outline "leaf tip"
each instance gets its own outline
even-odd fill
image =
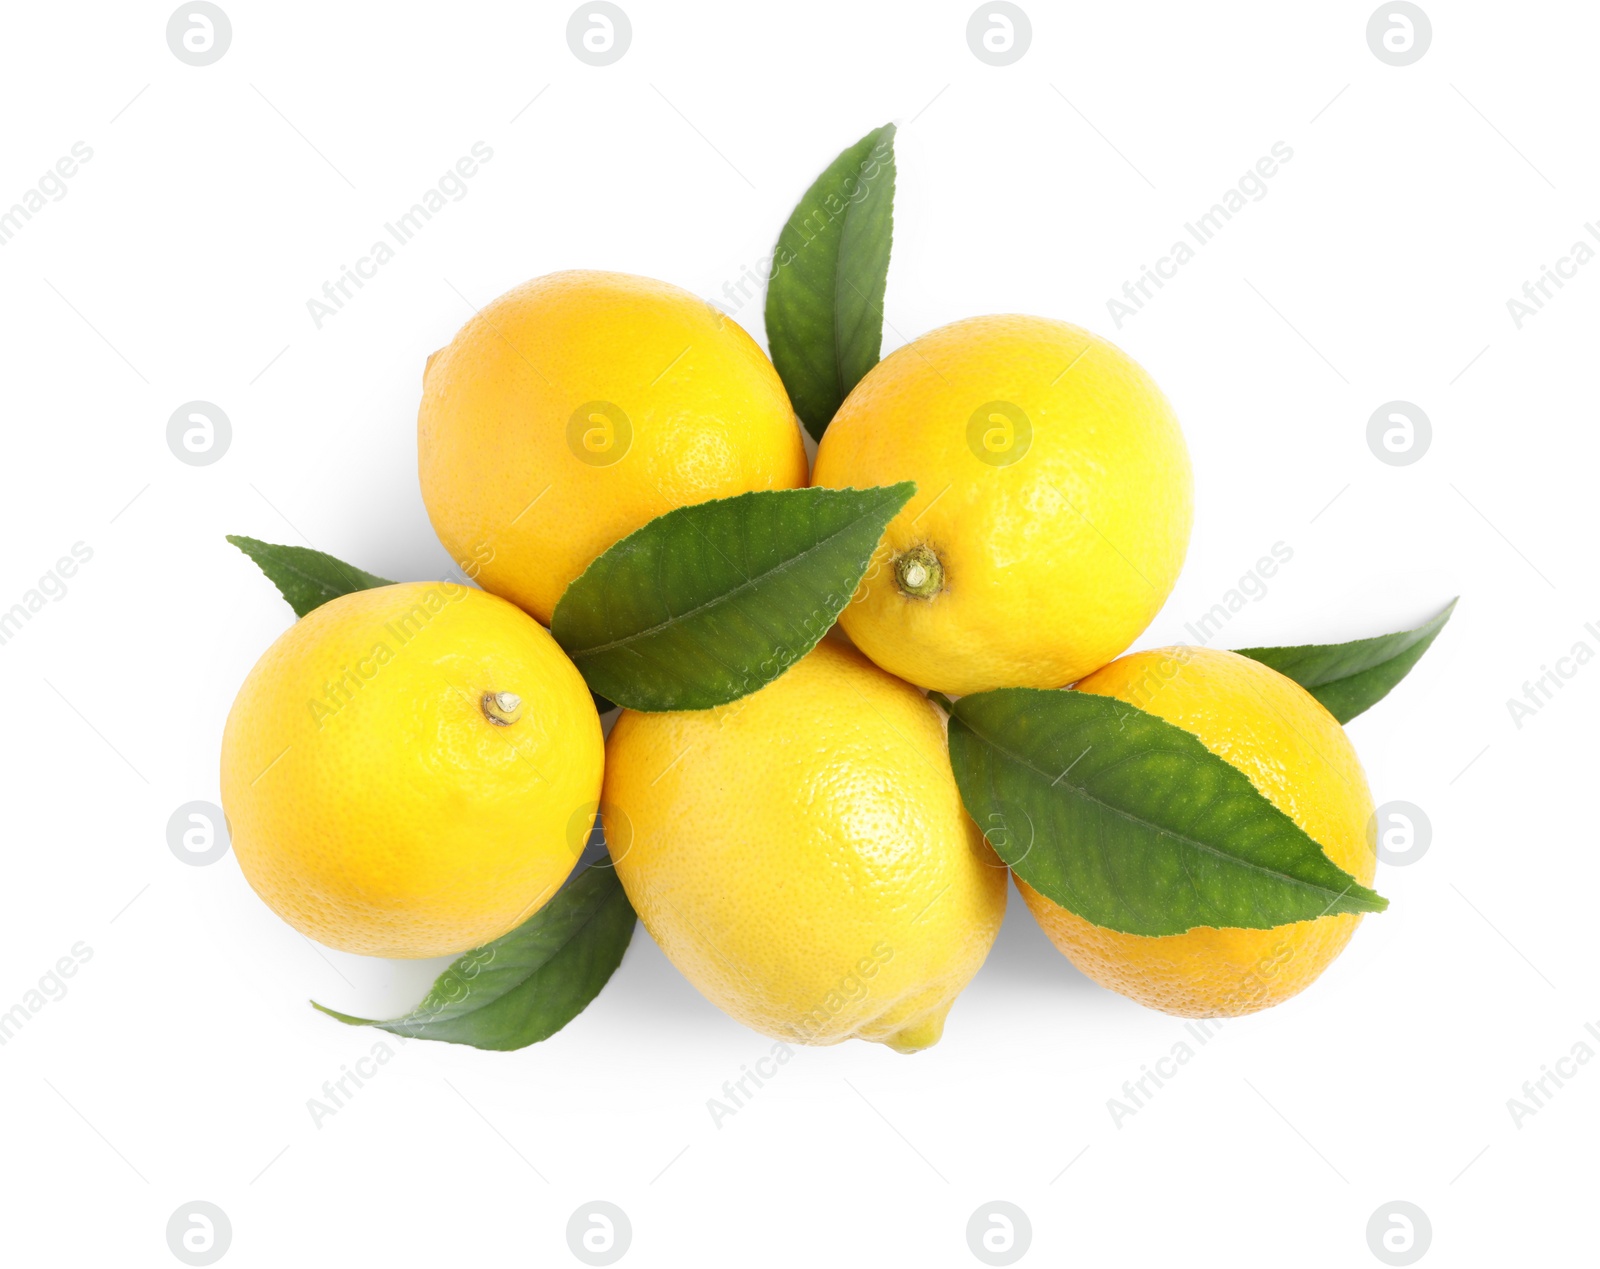
[[[307,1000],[312,1007],[318,1011],[346,1025],[355,1026],[364,1026],[377,1025],[373,1020],[363,1019],[337,1011],[322,1005],[314,1000]]]
[[[918,491],[919,486],[915,480],[905,480],[885,487],[891,496],[899,496],[899,506],[903,507]]]

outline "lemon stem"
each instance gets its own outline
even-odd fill
[[[925,545],[918,545],[896,557],[894,565],[895,580],[902,593],[915,598],[930,599],[943,589],[944,578],[942,561],[933,549]]]
[[[515,723],[521,716],[522,699],[519,695],[509,692],[486,692],[481,699],[481,708],[488,721],[497,726],[509,726]]]

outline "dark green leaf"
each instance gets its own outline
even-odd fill
[[[771,355],[799,418],[818,440],[847,394],[879,359],[891,239],[895,165],[893,149],[894,125],[889,124],[872,131],[838,156],[801,198],[781,232],[775,250],[765,310],[765,323]]]
[[[618,708],[616,704],[599,694],[591,691],[591,695],[597,714],[603,715]]]
[[[649,711],[706,709],[739,699],[778,677],[817,643],[854,594],[887,524],[916,491],[912,482],[862,490],[815,488],[756,492],[674,509],[613,545],[567,588],[553,613],[552,632],[594,690],[626,708]]]
[[[546,906],[508,934],[457,959],[437,980],[418,1008],[401,1018],[381,1021],[352,1017],[312,1002],[317,1009],[346,1024],[378,1027],[397,1035],[466,1044],[485,1049],[506,1050],[522,1048],[553,1036],[593,1000],[619,965],[637,920],[612,866],[592,865],[566,885]]]
[[[1458,600],[1453,599],[1437,616],[1411,630],[1339,644],[1249,648],[1237,650],[1239,654],[1257,660],[1301,684],[1344,724],[1380,701],[1411,670],[1446,624]]]
[[[308,548],[273,544],[238,535],[227,535],[227,540],[255,561],[280,592],[299,618],[325,602],[351,592],[394,584],[388,580],[356,568],[322,552]]]
[[[1382,911],[1388,903],[1333,864],[1315,841],[1257,791],[1245,775],[1208,749],[1192,734],[1115,698],[1081,692],[1007,688],[966,696],[956,702],[948,736],[953,768],[965,806],[1005,862],[1034,890],[1096,925],[1139,935],[1173,935],[1197,926],[1265,928],[1333,913]]]

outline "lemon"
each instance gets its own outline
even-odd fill
[[[910,1052],[936,1043],[953,1000],[980,967],[999,929],[1006,901],[1006,871],[963,810],[946,751],[943,716],[920,692],[876,668],[853,650],[826,640],[778,679],[729,707],[706,712],[623,713],[608,740],[604,805],[619,878],[645,926],[675,966],[710,1000],[742,1023],[787,1042],[829,1045],[854,1036]]]
[[[1318,843],[1330,860],[1366,886],[1374,880],[1375,856],[1368,834],[1374,808],[1360,762],[1338,721],[1301,686],[1261,663],[1230,652],[1187,647],[1144,651],[1125,656],[1082,680],[1076,689],[1121,699],[1193,734],[1210,750],[1244,773],[1260,793]],[[1342,913],[1265,929],[1199,927],[1177,935],[1153,937],[1116,932],[1088,923],[1018,880],[1023,898],[1053,943],[1087,976],[1150,1007],[1188,1017],[1227,1017],[1251,1013],[1286,1000],[1311,984],[1345,947],[1360,920],[1360,914]]]
[[[511,600],[547,624],[566,585],[615,541],[674,507],[756,490],[804,486],[808,469],[801,434],[783,385],[764,353],[739,325],[687,291],[649,279],[613,273],[573,270],[536,279],[488,304],[427,364],[418,424],[420,481],[434,530],[462,569],[485,589]]]
[[[919,492],[889,526],[874,566],[840,621],[854,643],[880,666],[923,687],[958,694],[1005,686],[1058,687],[1072,682],[1122,653],[1159,610],[1175,582],[1185,556],[1192,518],[1192,480],[1186,448],[1171,407],[1147,373],[1114,346],[1072,325],[1042,318],[1011,315],[968,319],[942,327],[897,350],[867,374],[845,400],[820,442],[812,484],[860,488],[914,479]]]
[[[540,624],[504,600],[449,582],[392,585],[348,594],[312,610],[277,640],[248,675],[227,719],[222,748],[222,795],[236,856],[251,887],[278,915],[312,939],[345,951],[388,957],[428,957],[459,953],[503,935],[551,898],[573,867],[587,835],[602,781],[603,743],[598,716],[580,675]]]

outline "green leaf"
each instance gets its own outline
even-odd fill
[[[851,388],[880,360],[884,300],[892,234],[892,207],[895,181],[894,124],[885,124],[842,152],[805,193],[782,229],[775,249],[765,311],[765,322],[771,356],[799,418],[818,440]]]
[[[1382,911],[1388,903],[1334,864],[1315,841],[1257,791],[1245,774],[1211,752],[1192,734],[1122,701],[1085,692],[1006,688],[958,699],[948,731],[953,770],[966,808],[1004,861],[1034,889],[1083,918],[1106,928],[1139,935],[1172,935],[1197,927],[1266,928],[1332,913]]]
[[[320,551],[302,547],[272,544],[241,535],[227,535],[227,540],[251,558],[277,587],[299,618],[325,602],[351,592],[394,584],[390,581],[356,568]]]
[[[590,866],[569,883],[544,907],[508,934],[458,958],[439,978],[417,1009],[402,1017],[382,1022],[350,1016],[311,1002],[315,1008],[345,1024],[377,1027],[400,1036],[459,1043],[492,1050],[515,1050],[543,1040],[559,1031],[594,999],[619,965],[637,920],[612,866]]]
[[[1386,696],[1422,657],[1449,619],[1459,599],[1453,599],[1437,616],[1411,630],[1338,644],[1248,648],[1237,650],[1239,654],[1260,661],[1302,685],[1326,707],[1341,724],[1349,722]]]
[[[915,492],[914,482],[862,490],[817,488],[754,492],[671,510],[612,546],[569,586],[554,610],[551,631],[593,690],[627,708],[646,711],[706,709],[739,699],[778,677],[817,643],[853,596],[887,524]]]

